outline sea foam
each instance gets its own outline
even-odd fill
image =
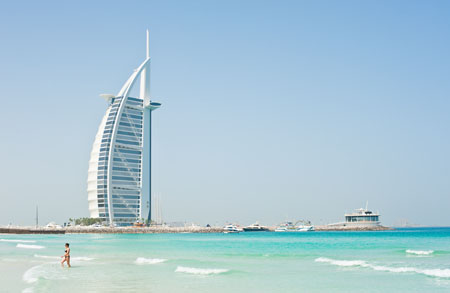
[[[62,257],[54,256],[50,256],[44,255],[34,254],[34,257],[38,258],[47,259],[58,260]]]
[[[218,274],[225,273],[229,271],[228,269],[209,269],[195,268],[178,266],[175,271],[176,272],[187,273],[192,274],[203,275]]]
[[[45,248],[44,246],[36,245],[28,245],[19,243],[20,244],[18,244],[15,246],[19,248],[30,249],[41,249]]]
[[[96,259],[94,258],[84,256],[80,256],[78,257],[71,257],[71,260],[78,261],[90,261]]]
[[[54,280],[66,279],[66,277],[65,276],[61,274],[61,268],[57,265],[49,263],[46,263],[38,265],[32,267],[26,271],[25,272],[22,277],[23,281],[30,284],[36,283],[39,279]]]
[[[24,274],[22,278],[25,282],[29,283],[33,283],[37,281],[42,269],[43,265],[37,265],[27,270]]]
[[[393,267],[377,265],[374,265],[362,260],[336,260],[323,257],[320,257],[314,260],[317,262],[321,262],[328,263],[339,266],[348,267],[358,267],[369,268],[378,271],[385,271],[395,273],[409,273],[407,272],[421,274],[429,276],[444,278],[450,278],[450,269],[421,269],[413,267]]]
[[[166,261],[167,261],[167,259],[163,259],[153,258],[155,259],[139,257],[135,260],[135,263],[140,265],[147,264],[157,264],[162,263]]]
[[[21,243],[34,243],[37,241],[33,240],[27,240],[11,239],[0,239],[0,242],[6,242]]]
[[[56,256],[50,256],[44,255],[34,254],[34,257],[39,258],[45,259],[60,260],[61,258],[62,257]],[[87,261],[94,260],[94,258],[82,256],[78,256],[80,257],[71,257],[71,261]]]
[[[366,264],[366,262],[365,261],[357,260],[335,260],[327,258],[321,257],[320,257],[315,260],[317,262],[323,262],[330,263],[334,265],[347,267],[354,266],[365,266]]]
[[[435,251],[431,250],[423,250],[425,251],[419,250],[412,250],[408,249],[407,251],[406,249],[406,253],[418,255],[429,255],[433,253]]]

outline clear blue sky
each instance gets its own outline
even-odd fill
[[[39,204],[42,224],[52,220],[62,223],[70,217],[88,216],[86,184],[89,155],[96,131],[107,105],[98,95],[102,93],[116,93],[145,56],[145,29],[151,32],[152,96],[164,104],[154,115],[154,191],[162,194],[164,220],[170,221],[194,221],[202,224],[235,221],[245,224],[258,220],[264,224],[273,224],[287,219],[311,218],[316,224],[343,220],[343,212],[364,206],[367,199],[372,209],[381,211],[384,224],[392,224],[401,219],[428,225],[450,225],[450,1],[409,1],[36,1],[3,1],[0,5],[1,168],[0,223],[33,224],[35,204]]]

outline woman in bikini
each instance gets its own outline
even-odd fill
[[[69,268],[71,267],[70,262],[70,252],[69,243],[66,243],[65,246],[65,254],[62,256],[60,257],[64,258],[61,262],[61,266],[64,267],[64,262],[67,262],[67,264]]]

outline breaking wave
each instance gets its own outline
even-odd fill
[[[80,261],[90,261],[96,259],[94,258],[82,256],[78,256],[80,257],[71,257],[71,260]]]
[[[375,265],[369,263],[365,261],[359,260],[336,260],[323,257],[320,257],[314,260],[318,262],[328,263],[339,266],[348,267],[359,267],[368,268],[372,269],[376,271],[385,271],[395,273],[406,273],[408,272],[421,274],[434,277],[446,278],[450,278],[450,269],[422,269],[411,267],[394,267]]]
[[[58,279],[66,279],[66,277],[65,276],[61,274],[61,269],[58,265],[46,263],[47,264],[43,264],[37,265],[32,267],[26,271],[25,272],[22,277],[23,281],[27,283],[32,284],[36,283],[39,279],[55,280]],[[27,288],[27,290],[33,290],[33,288]]]
[[[40,269],[44,266],[42,265],[37,265],[27,270],[22,277],[25,282],[29,283],[33,283],[37,281],[40,274],[42,270]]]
[[[366,264],[366,262],[361,260],[335,260],[327,258],[321,257],[320,257],[315,260],[317,262],[324,262],[339,266],[349,267],[352,266],[365,266]]]
[[[62,257],[56,256],[50,256],[44,255],[34,254],[34,257],[39,258],[45,259],[60,260],[61,258]],[[94,260],[94,258],[82,256],[78,257],[71,257],[71,261],[87,261]]]
[[[44,255],[34,254],[34,257],[39,258],[46,259],[59,260],[60,258],[61,257],[55,256],[48,256]]]
[[[423,251],[419,250],[412,250],[408,249],[407,251],[406,249],[406,253],[418,255],[429,255],[433,253],[435,252],[432,250],[427,250]]]
[[[19,243],[20,244],[18,244],[15,246],[19,248],[32,249],[41,249],[45,248],[44,246],[36,245],[28,245]]]
[[[155,264],[162,263],[168,260],[166,259],[161,259],[155,258],[155,259],[139,257],[135,260],[136,265],[137,264],[141,264],[139,265],[146,264]]]
[[[6,242],[21,243],[34,243],[37,241],[33,240],[27,240],[11,239],[0,239],[0,242]]]
[[[178,266],[175,271],[176,272],[186,273],[199,275],[203,275],[218,274],[225,273],[229,271],[228,269],[209,269],[195,268]]]

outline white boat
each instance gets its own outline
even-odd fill
[[[315,230],[314,227],[315,226],[307,225],[301,225],[297,227],[297,231],[300,232],[310,232]]]
[[[296,228],[294,224],[291,222],[285,222],[281,224],[275,229],[275,232],[296,232]]]
[[[236,225],[230,224],[228,225],[226,225],[223,229],[224,231],[223,232],[227,234],[228,233],[238,233],[242,231],[242,230],[237,227]]]
[[[55,222],[52,222],[48,223],[45,227],[45,228],[50,229],[62,229],[62,226],[54,223]]]
[[[275,230],[275,232],[307,232],[314,231],[314,226],[308,221],[298,221],[294,224],[291,222],[286,222],[278,226]],[[301,223],[300,224],[300,225],[297,224]]]
[[[286,229],[288,228],[284,226],[280,226],[278,227],[273,231],[278,232],[285,232],[289,231]]]

